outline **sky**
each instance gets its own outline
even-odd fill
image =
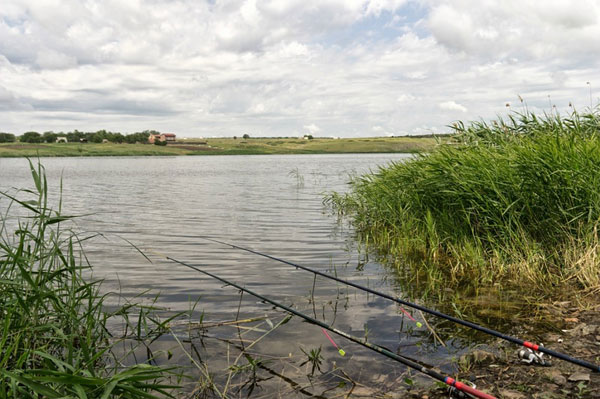
[[[345,137],[408,135],[446,132],[453,121],[487,120],[522,110],[526,103],[529,111],[569,113],[572,109],[583,110],[597,104],[600,91],[600,0],[559,1],[497,0],[153,0],[1,0],[0,5],[0,131],[20,134],[26,131],[112,130],[127,133],[153,129],[185,137],[240,136],[296,136],[305,135]]]

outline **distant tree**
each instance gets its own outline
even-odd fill
[[[103,139],[107,137],[107,133],[108,134],[106,130],[99,130],[99,131],[92,133],[86,133],[85,135],[89,142],[96,143],[102,143]]]
[[[154,131],[150,131],[146,130],[146,131],[129,134],[124,136],[123,138],[126,143],[134,144],[137,142],[143,143],[147,143],[148,141],[148,137],[150,136],[151,132],[156,132]]]
[[[233,139],[236,140],[237,140],[237,136],[233,136]]]
[[[86,136],[90,142],[98,143],[102,143],[104,140],[108,140],[110,142],[121,143],[126,140],[124,135],[118,132],[111,132],[103,129],[97,131],[94,133],[86,133]]]
[[[151,134],[160,134],[160,132],[154,131],[143,131],[145,132],[138,133],[139,141],[143,143],[147,143],[148,139],[148,138],[150,135]]]
[[[132,141],[132,136],[134,135],[130,134],[129,134],[124,136],[124,140],[122,140],[126,143],[131,144],[135,143],[135,140]]]
[[[310,134],[305,136],[309,139],[307,140],[313,140],[314,137]]]
[[[57,134],[52,131],[46,131],[42,136],[42,138],[45,143],[54,143],[56,142]]]
[[[96,143],[101,143],[105,136],[104,131],[97,131],[99,132],[91,133],[87,133],[86,132],[85,137],[89,142]]]
[[[68,141],[71,142],[80,142],[81,139],[85,138],[85,134],[76,129],[72,132],[68,132],[66,135]]]
[[[111,134],[108,138],[109,141],[117,143],[121,143],[124,141],[125,137],[121,133],[117,132],[115,133],[111,133]]]
[[[0,132],[0,143],[16,142],[16,138],[14,134],[8,133],[4,133]]]
[[[155,140],[154,143],[155,145],[162,146],[166,146],[167,144],[167,142],[165,141]]]
[[[243,137],[243,139],[249,139],[250,138],[249,134],[245,134],[241,137]]]
[[[19,137],[19,141],[21,142],[34,143],[39,143],[43,142],[42,134],[41,136],[38,132],[30,131],[23,134],[23,135]]]

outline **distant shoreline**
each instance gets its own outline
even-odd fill
[[[331,139],[317,138],[309,140],[305,139],[273,138],[255,138],[243,139],[239,138],[185,139],[174,144],[163,146],[148,144],[84,143],[6,143],[0,144],[0,157],[75,157],[98,156],[167,156],[200,155],[258,155],[364,153],[413,153],[427,151],[434,147],[437,143],[436,139],[431,137],[401,137],[385,138],[355,138]]]

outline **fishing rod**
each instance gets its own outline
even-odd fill
[[[378,345],[368,342],[364,339],[349,334],[334,327],[302,313],[295,309],[275,301],[239,285],[200,268],[167,256],[166,259],[204,274],[225,284],[234,287],[263,301],[271,304],[303,319],[310,323],[330,331],[349,340],[381,354],[442,382],[456,389],[481,399],[498,399],[493,396],[480,391],[451,377],[443,375],[414,361],[394,353]]]
[[[525,347],[535,352],[541,352],[549,355],[589,369],[595,372],[600,372],[600,366],[547,348],[541,345],[514,337],[480,325],[445,314],[440,312],[384,293],[337,277],[326,273],[279,258],[247,248],[233,244],[202,236],[195,236],[193,237],[220,244],[244,251],[304,270],[312,273],[338,282],[395,302],[430,314],[453,322],[470,328]]]

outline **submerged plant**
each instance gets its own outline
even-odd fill
[[[109,314],[103,307],[104,296],[99,292],[100,282],[84,278],[90,267],[81,249],[82,242],[91,237],[80,237],[62,225],[73,217],[62,214],[60,202],[57,210],[52,210],[48,202],[48,186],[43,167],[29,163],[35,189],[20,191],[13,195],[5,192],[0,193],[0,204],[8,204],[3,210],[0,222],[0,325],[3,334],[0,343],[0,397],[23,398],[111,398],[115,397],[146,398],[170,396],[168,391],[171,386],[163,382],[173,369],[155,366],[146,363],[129,366],[122,365],[107,327],[108,320],[116,314],[124,315],[136,309],[130,305]],[[140,312],[138,323],[146,323],[148,315]],[[12,213],[28,214],[15,219]]]
[[[265,378],[259,378],[258,374],[258,370],[265,367],[268,363],[266,360],[252,357],[249,353],[244,353],[244,356],[247,360],[247,364],[241,366],[236,364],[229,367],[230,371],[234,374],[238,374],[247,373],[248,377],[246,381],[241,385],[240,389],[247,387],[248,391],[248,396],[250,396],[256,387],[259,387],[259,383],[265,380]]]
[[[321,371],[320,367],[321,367],[323,359],[321,354],[322,348],[320,345],[319,348],[310,349],[308,352],[301,348],[300,348],[303,353],[307,356],[307,360],[300,364],[301,367],[306,364],[310,364],[311,366],[310,376],[313,376],[316,370]]]
[[[299,189],[304,187],[304,176],[300,173],[298,168],[296,167],[288,172],[288,176],[290,176],[295,179],[296,183],[296,187]]]

